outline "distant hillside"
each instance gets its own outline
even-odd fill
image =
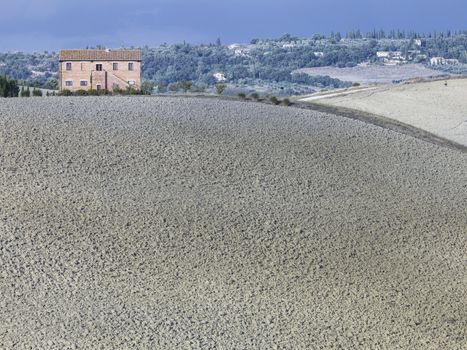
[[[41,53],[35,53],[31,54],[19,52],[0,53],[0,75],[5,75],[12,79],[27,81],[31,85],[39,87],[43,87],[53,89],[57,87],[56,80],[58,76],[58,53],[48,51]]]
[[[354,67],[361,63],[381,63],[385,60],[392,64],[411,62],[428,64],[430,57],[439,57],[458,62],[458,65],[442,65],[433,68],[455,73],[467,73],[467,32],[451,32],[422,35],[415,33],[408,34],[400,31],[393,31],[387,34],[381,31],[374,31],[363,35],[357,31],[348,33],[345,38],[338,33],[325,37],[318,34],[310,38],[299,38],[285,35],[277,39],[254,39],[248,44],[220,45],[222,44],[193,45],[187,44],[163,45],[156,48],[143,47],[143,77],[146,81],[159,85],[159,90],[165,90],[171,84],[186,80],[192,81],[198,87],[208,87],[220,82],[240,85],[264,85],[283,90],[286,93],[308,92],[306,89],[349,86],[350,82],[344,82],[324,76],[312,76],[302,73],[292,73],[299,69],[306,68],[331,66],[338,67]],[[54,52],[32,53],[0,53],[0,75],[6,75],[14,79],[23,80],[32,85],[49,89],[57,87],[58,54]]]

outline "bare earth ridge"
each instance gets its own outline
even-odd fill
[[[325,113],[259,104],[202,99],[106,97],[60,98],[0,99],[0,349],[9,349],[361,349],[461,349],[465,344],[466,302],[465,264],[467,216],[467,155],[379,127]]]
[[[426,131],[467,148],[467,79],[464,78],[401,85],[393,87],[387,87],[371,88],[326,95],[318,95],[302,99],[305,102],[311,102],[339,108],[346,108],[356,111],[361,111],[394,120]]]
[[[329,67],[331,66],[323,67],[305,68],[296,70],[295,73],[305,73],[311,75],[329,76],[343,81],[358,82],[364,84],[374,83],[381,84],[390,84],[396,81],[406,80],[416,78],[426,78],[442,76],[450,76],[451,74],[432,69],[420,64],[406,64],[402,65],[376,65],[349,67],[345,68]]]

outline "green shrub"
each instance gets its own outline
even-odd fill
[[[281,102],[277,99],[278,98],[274,96],[270,96],[269,99],[270,102],[275,105],[277,105]]]
[[[138,93],[138,91],[132,86],[128,86],[126,89],[126,94],[129,95],[137,95]]]
[[[187,91],[191,89],[192,85],[192,82],[190,81],[183,80],[185,81],[181,81],[179,85],[182,90],[186,93]]]
[[[259,99],[259,94],[255,92],[256,93],[253,93],[250,95],[251,99],[255,100],[253,101],[258,101]]]
[[[88,91],[86,90],[80,89],[82,90],[77,90],[75,93],[76,96],[88,96]]]
[[[87,91],[87,92],[89,96],[96,96],[98,95],[98,91],[94,89],[92,89],[92,88]]]
[[[141,86],[141,90],[143,95],[151,95],[155,87],[155,86],[154,82],[150,81],[143,81],[142,85]]]
[[[42,90],[34,88],[33,87],[32,96],[38,97],[42,97],[43,95]]]
[[[23,97],[30,97],[31,95],[30,89],[28,86],[26,90],[24,87],[24,85],[21,89],[21,93],[20,96]]]
[[[238,93],[238,96],[240,100],[245,100],[246,98],[246,94],[244,93]]]
[[[112,91],[112,94],[115,95],[120,95],[124,94],[124,92],[119,86],[115,86]]]
[[[171,92],[177,92],[179,89],[179,84],[175,83],[172,83],[168,85],[168,90]]]
[[[217,94],[221,95],[225,90],[228,87],[224,84],[217,84],[216,87]]]
[[[289,98],[284,98],[282,102],[283,105],[286,106],[290,106],[291,104],[291,102]]]
[[[60,93],[59,91],[59,96],[71,96],[73,95],[71,91],[67,89],[63,89]]]
[[[360,83],[356,82],[355,81],[352,85],[352,87],[359,87],[360,85]]]
[[[163,93],[167,91],[167,90],[166,86],[162,83],[159,83],[157,86],[157,92],[159,93]]]

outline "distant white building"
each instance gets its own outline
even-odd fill
[[[445,58],[443,57],[434,57],[430,58],[430,64],[433,65],[441,65],[445,64]]]
[[[388,51],[379,51],[376,53],[378,58],[389,58],[390,54],[390,52]]]
[[[31,73],[33,77],[38,77],[43,76],[47,73],[38,71],[32,70],[31,69]]]
[[[324,57],[324,52],[314,52],[314,55],[317,57]]]
[[[433,65],[457,65],[459,64],[459,60],[455,59],[447,59],[443,57],[432,57],[430,60],[430,64]]]
[[[216,73],[214,73],[213,76],[216,80],[218,82],[225,82],[227,80],[225,76],[225,74],[218,72]]]
[[[414,43],[417,47],[421,47],[422,45],[422,40],[420,39],[416,39],[415,38]]]
[[[378,51],[376,54],[378,59],[383,62],[387,65],[394,65],[401,64],[406,62],[406,59],[401,51]]]
[[[248,56],[249,52],[250,52],[249,48],[245,47],[240,44],[232,44],[227,46],[229,50],[234,51],[235,56]]]

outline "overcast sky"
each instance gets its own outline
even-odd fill
[[[370,30],[374,28],[414,30],[423,32],[432,31],[467,29],[467,0],[289,0],[285,1],[263,0],[78,0],[74,1],[54,0],[0,0],[0,51],[20,50],[25,51],[55,50],[61,48],[78,48],[100,44],[110,47],[150,45],[155,46],[165,42],[170,43],[178,42],[205,43],[214,42],[219,36],[223,43],[248,42],[253,38],[266,38],[277,37],[285,33],[306,37],[318,32],[327,33],[334,31],[344,32],[354,29]]]

